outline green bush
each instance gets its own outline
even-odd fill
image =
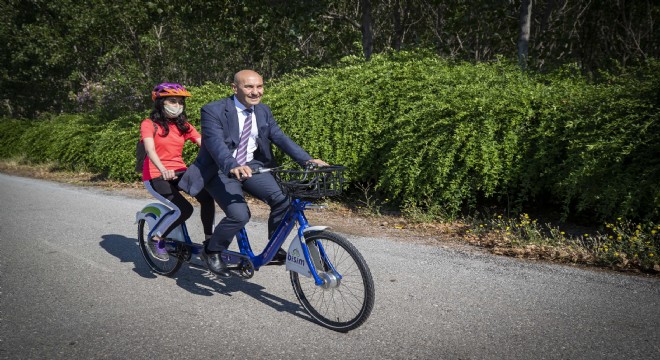
[[[98,129],[95,118],[80,113],[80,115],[62,115],[32,122],[25,130],[20,138],[19,147],[24,158],[32,163],[55,162],[62,168],[69,170],[86,169],[91,163],[91,154],[89,150]]]
[[[392,61],[386,57],[375,57],[368,64],[357,58],[347,58],[342,67],[314,70],[307,69],[302,75],[291,75],[276,82],[265,97],[264,102],[270,105],[276,118],[285,132],[309,152],[312,156],[321,158],[332,163],[343,164],[349,168],[350,181],[371,181],[378,178],[383,169],[384,158],[387,154],[386,143],[391,140],[383,136],[383,132],[390,123],[399,116],[408,104],[402,104],[398,98],[406,84],[400,82],[396,77],[401,75],[401,69],[406,63],[405,59],[410,56],[401,54],[402,60]]]
[[[23,135],[33,123],[28,121],[6,118],[0,118],[0,158],[7,159],[23,155],[23,148],[21,138]]]
[[[660,118],[658,98],[660,91],[658,84],[641,83],[630,78],[629,83],[615,84],[606,88],[594,87],[595,94],[593,102],[596,106],[593,114],[576,124],[567,162],[573,166],[565,181],[558,181],[565,202],[574,201],[577,211],[595,214],[602,219],[620,216],[628,218],[639,217],[643,220],[657,219],[660,211]]]
[[[348,57],[337,68],[303,69],[294,74],[267,82],[265,103],[270,105],[282,128],[313,156],[348,167],[347,179],[357,189],[373,189],[388,204],[416,213],[422,211],[452,217],[493,205],[519,212],[534,207],[572,217],[597,222],[622,216],[632,220],[660,221],[660,111],[660,64],[654,60],[630,73],[601,76],[606,80],[595,84],[580,76],[571,65],[553,74],[521,73],[517,66],[506,61],[475,64],[451,62],[429,54],[401,52],[374,56],[370,62]],[[89,115],[62,115],[39,121],[0,120],[0,157],[23,156],[33,162],[56,161],[70,169],[88,167],[116,180],[133,181],[140,178],[134,171],[134,154],[140,123],[149,114],[149,108],[140,113],[102,122]],[[191,123],[199,129],[200,107],[231,93],[229,86],[210,84],[192,88],[187,110]],[[191,162],[198,151],[193,144],[184,149],[184,160]]]
[[[389,125],[387,138],[392,140],[379,184],[386,192],[399,201],[418,204],[443,204],[450,216],[455,216],[466,206],[473,209],[480,199],[506,195],[512,179],[514,165],[520,162],[520,127],[524,126],[530,115],[524,92],[530,82],[509,65],[483,66],[458,65],[450,67],[452,71],[429,72],[422,82],[426,85],[424,89],[415,89],[411,92],[426,91],[425,99]],[[407,101],[414,102],[412,97]]]
[[[539,129],[530,137],[530,158],[535,160],[522,165],[521,174],[528,182],[536,183],[533,195],[543,194],[561,207],[564,217],[574,215],[598,222],[622,216],[643,221],[658,218],[660,206],[660,188],[657,181],[660,177],[660,127],[658,111],[660,88],[657,76],[642,76],[638,74],[613,77],[606,83],[591,86],[581,79],[551,78],[551,85],[545,86],[552,92],[538,123]],[[658,74],[659,64],[652,61],[645,70],[645,74]]]
[[[139,175],[135,171],[135,150],[136,144],[139,139],[139,126],[142,120],[149,115],[143,114],[144,115],[126,116],[116,119],[108,124],[96,135],[96,139],[90,150],[93,154],[93,158],[94,168],[111,179],[122,181],[134,181],[139,179]]]
[[[308,69],[276,81],[265,100],[272,108],[282,127],[311,154],[349,167],[349,180],[354,183],[377,183],[376,189],[393,204],[412,208],[445,209],[444,214],[454,216],[465,210],[470,212],[483,205],[493,204],[519,211],[534,206],[553,208],[564,216],[579,216],[593,221],[622,216],[642,219],[657,218],[660,201],[656,184],[660,170],[658,146],[658,65],[653,61],[639,73],[600,84],[591,84],[568,66],[560,72],[548,75],[521,74],[517,67],[504,61],[478,64],[453,63],[436,57],[403,52],[386,56],[376,56],[369,62],[349,58],[338,68]]]

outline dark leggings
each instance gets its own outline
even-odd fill
[[[166,237],[171,231],[184,222],[189,219],[193,212],[193,207],[180,192],[177,185],[181,177],[180,175],[176,180],[165,180],[158,178],[150,180],[147,189],[159,200],[170,206],[175,206],[180,211],[181,215],[162,233],[161,237]],[[206,190],[202,189],[202,191],[195,197],[200,204],[200,211],[201,219],[205,235],[211,235],[213,231],[213,224],[215,212],[214,200]],[[162,197],[168,201],[163,201]],[[157,194],[153,194],[154,190]]]

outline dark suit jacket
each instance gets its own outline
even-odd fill
[[[238,117],[233,96],[225,98],[205,105],[201,110],[201,122],[202,144],[198,155],[196,159],[183,176],[179,183],[181,189],[194,196],[218,173],[229,174],[231,169],[239,166],[232,154],[237,147],[240,139]],[[277,146],[302,166],[306,162],[312,158],[308,153],[284,134],[275,120],[269,107],[263,104],[258,104],[254,108],[258,130],[257,149],[254,154],[254,160],[262,163],[264,167],[276,166],[272,152],[271,143]]]

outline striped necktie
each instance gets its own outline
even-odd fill
[[[247,150],[249,138],[251,133],[252,125],[252,109],[247,109],[243,111],[247,114],[244,124],[239,143],[236,155],[236,159],[239,165],[245,165],[247,161]]]

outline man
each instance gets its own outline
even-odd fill
[[[320,159],[313,159],[309,154],[282,132],[274,118],[269,107],[261,103],[263,92],[263,79],[259,74],[251,70],[242,70],[235,74],[232,86],[234,95],[205,105],[201,110],[202,145],[197,158],[191,167],[195,170],[186,172],[178,185],[192,196],[203,187],[210,193],[226,215],[216,227],[202,254],[202,258],[212,272],[224,277],[232,276],[219,254],[228,247],[235,236],[250,219],[250,212],[244,197],[244,191],[267,203],[271,210],[268,225],[269,238],[277,228],[289,205],[289,200],[282,192],[271,173],[253,173],[254,168],[275,166],[271,145],[273,143],[301,165],[311,162],[321,166],[329,165]],[[274,259],[283,262],[287,254],[281,248]],[[201,177],[194,176],[196,169]]]

